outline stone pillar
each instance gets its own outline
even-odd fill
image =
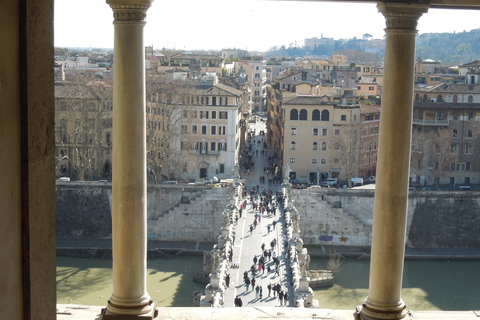
[[[113,143],[112,210],[113,279],[113,292],[108,303],[103,319],[146,318],[153,318],[154,304],[146,289],[146,251],[147,247],[146,212],[147,207],[146,172],[146,129],[145,106],[145,59],[143,39],[143,29],[145,25],[146,11],[154,0],[107,0],[114,13],[114,86],[113,109]]]
[[[384,81],[382,99],[382,111],[380,129],[376,187],[375,194],[369,290],[369,294],[361,311],[362,319],[403,319],[406,315],[406,307],[401,297],[401,291],[405,246],[408,192],[413,101],[413,94],[415,43],[417,21],[423,13],[427,12],[428,6],[411,4],[413,5],[379,3],[377,7],[382,12],[386,19],[386,48],[384,68]]]

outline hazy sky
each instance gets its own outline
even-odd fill
[[[295,43],[302,45],[305,38],[317,37],[342,38],[362,37],[366,32],[377,38],[382,38],[384,34],[385,20],[373,4],[357,4],[347,3],[267,1],[252,0],[156,0],[147,13],[147,23],[145,27],[145,45],[152,45],[156,48],[168,47],[182,50],[197,49],[205,49],[240,48],[250,50],[266,50],[274,46],[288,45]],[[104,0],[55,0],[55,46],[70,47],[113,47],[113,12]],[[431,10],[420,19],[418,27],[419,33],[436,32],[459,32],[480,28],[480,11],[460,10]]]

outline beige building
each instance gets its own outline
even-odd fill
[[[342,134],[342,126],[360,121],[360,109],[358,104],[344,105],[332,101],[324,97],[310,96],[299,96],[283,102],[284,114],[284,146],[283,163],[290,165],[290,178],[294,180],[307,180],[315,182],[319,175],[320,181],[331,177],[335,178],[341,176],[342,166],[333,147],[334,137]]]

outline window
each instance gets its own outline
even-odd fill
[[[327,150],[327,143],[326,142],[322,142],[322,150]]]
[[[329,111],[327,110],[323,110],[321,114],[321,121],[329,121]]]
[[[313,142],[312,146],[312,150],[318,150],[318,143],[317,142]]]
[[[219,135],[226,135],[226,126],[219,126]]]
[[[340,129],[335,129],[334,134],[335,135],[337,136],[340,135],[340,131],[341,133]]]
[[[312,164],[316,165],[317,163],[317,158],[312,158],[311,160],[311,164]]]
[[[314,136],[318,136],[319,132],[319,129],[317,128],[313,128],[313,134]]]
[[[465,145],[465,154],[473,154],[473,145],[468,143],[466,144]]]
[[[467,137],[471,137],[469,138],[473,137],[473,131],[470,129],[468,129],[467,132]]]
[[[444,112],[442,111],[437,111],[437,120],[444,120]]]
[[[259,73],[255,73],[255,78],[258,79],[260,78],[260,74]]]
[[[181,132],[182,134],[186,134],[188,132],[187,129],[188,131],[188,126],[186,125],[181,125]]]
[[[471,163],[470,162],[466,162],[466,169],[467,171],[471,170]]]
[[[108,132],[106,134],[105,141],[106,139],[106,144],[109,145],[111,144],[111,134],[112,133]]]
[[[219,167],[219,173],[225,173],[225,165],[224,164],[220,164]]]
[[[296,148],[296,142],[294,141],[293,140],[290,144],[290,148],[291,150],[295,150]]]
[[[192,132],[193,134],[197,134],[197,125],[192,125]]]
[[[341,115],[341,121],[346,121],[346,115]]]
[[[293,164],[297,163],[296,162],[296,158],[290,158],[289,162]]]
[[[443,102],[443,98],[442,95],[438,95],[437,100],[437,102]]]
[[[473,103],[473,97],[474,96],[470,95],[468,97],[468,103]]]
[[[211,135],[216,135],[216,126],[214,125],[212,126],[211,127]]]
[[[303,121],[307,120],[307,111],[306,109],[302,109],[301,111],[300,109],[300,113],[299,120],[303,120]]]
[[[458,120],[458,112],[454,112],[453,114],[453,118],[454,120]]]
[[[470,177],[465,177],[465,180],[464,180],[466,184],[469,184],[470,182]]]
[[[457,129],[453,129],[452,132],[452,137],[457,137],[458,136],[458,132]]]
[[[190,112],[190,117],[193,118],[197,118],[197,112],[198,111],[194,110]]]
[[[220,111],[219,114],[219,119],[227,119],[227,112],[225,111]]]
[[[458,151],[458,144],[451,144],[451,152],[452,154],[456,154]]]
[[[322,165],[326,165],[327,164],[327,160],[325,159],[321,159],[321,163]]]
[[[459,100],[458,99],[457,95],[454,95],[453,98],[453,103],[455,103]]]
[[[211,145],[210,150],[212,151],[216,151],[216,142],[211,142]]]
[[[376,126],[374,128],[374,133],[377,134],[379,133],[379,128],[380,127]]]
[[[320,121],[320,111],[316,109],[314,111],[313,109],[312,116],[312,120],[315,121]]]
[[[216,119],[216,111],[211,111],[211,119]]]
[[[328,132],[327,128],[322,128],[322,136],[327,136]]]
[[[206,125],[202,125],[202,134],[205,135],[207,134],[207,126]]]
[[[200,111],[200,118],[203,119],[208,119],[208,111]]]
[[[473,112],[470,112],[468,116],[468,120],[474,120],[475,116]]]
[[[219,142],[218,145],[218,151],[227,151],[227,143],[225,142]]]
[[[290,112],[290,120],[298,120],[298,110],[296,109],[292,109]]]
[[[415,101],[419,101],[420,99],[418,92],[415,96]]]
[[[339,158],[334,158],[334,161],[333,159],[334,164],[339,164]]]
[[[374,91],[374,86],[369,86],[369,90],[368,88],[369,91]]]
[[[292,135],[296,135],[297,133],[297,128],[296,127],[292,127],[290,130],[290,134]]]

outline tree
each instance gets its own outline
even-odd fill
[[[361,128],[359,123],[354,123],[352,124],[342,125],[338,134],[331,136],[331,144],[333,147],[333,155],[338,161],[341,167],[340,178],[348,180],[348,186],[351,187],[351,178],[357,176],[359,168],[360,138]]]
[[[148,180],[154,183],[158,183],[164,180],[178,180],[181,176],[181,172],[186,172],[188,168],[196,167],[198,158],[196,153],[192,152],[194,145],[191,124],[192,117],[196,111],[192,108],[192,97],[196,95],[194,86],[183,80],[169,81],[165,79],[155,78],[150,74],[147,78],[146,86],[147,90],[147,168]]]
[[[431,180],[435,181],[436,188],[438,188],[440,176],[441,177],[450,170],[450,164],[453,159],[453,149],[457,147],[452,144],[452,134],[451,130],[440,128],[440,129],[428,131],[421,131],[415,130],[412,139],[413,150],[418,154],[415,160],[411,162],[411,171],[419,176],[423,176]]]
[[[76,172],[77,178],[81,181],[85,180],[85,174],[90,179],[104,177],[104,165],[110,149],[110,139],[112,124],[111,112],[112,108],[112,88],[110,84],[97,80],[92,74],[74,76],[74,82],[68,82],[58,83],[55,88],[55,104],[57,157],[57,166],[66,159]],[[63,169],[59,169],[58,175],[64,175]]]

